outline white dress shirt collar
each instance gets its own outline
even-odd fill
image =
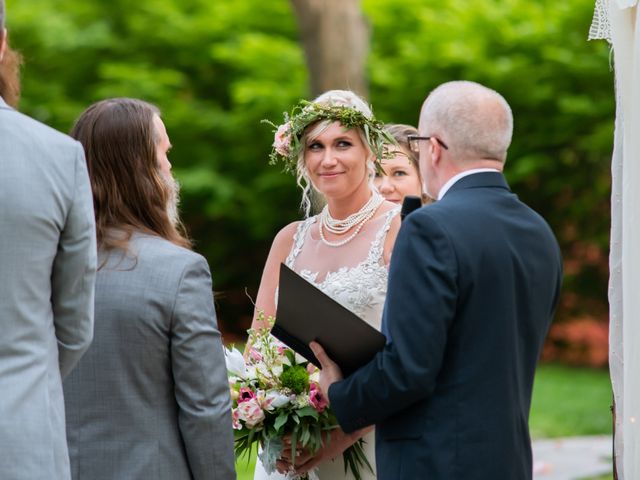
[[[459,180],[469,175],[477,173],[490,172],[500,172],[499,170],[490,168],[478,168],[466,170],[457,174],[448,180],[439,191],[437,200],[440,200],[455,183]]]

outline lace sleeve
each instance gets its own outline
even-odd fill
[[[376,262],[383,263],[382,259],[384,251],[384,245],[386,237],[391,225],[391,223],[395,216],[399,214],[400,210],[399,206],[386,213],[386,219],[382,228],[378,231],[369,251],[368,260],[370,263]]]
[[[315,221],[316,217],[315,216],[307,219],[299,224],[294,235],[292,248],[290,252],[285,261],[286,266],[292,269],[296,258],[300,252],[302,248],[306,234],[310,227]]]

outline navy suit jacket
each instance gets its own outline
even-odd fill
[[[516,480],[532,478],[532,463],[528,421],[535,367],[557,303],[562,277],[561,256],[556,239],[545,220],[511,193],[502,173],[475,173],[457,181],[440,201],[414,212],[404,220],[392,254],[383,325],[391,340],[371,362],[344,380],[333,384],[329,391],[330,402],[343,429],[348,432],[376,423],[376,460],[379,479],[476,480]]]

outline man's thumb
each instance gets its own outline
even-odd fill
[[[331,361],[326,354],[326,353],[320,344],[312,340],[309,345],[312,351],[320,363],[322,369],[326,368],[331,366]]]

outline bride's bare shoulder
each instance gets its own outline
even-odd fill
[[[300,221],[295,221],[282,228],[276,235],[272,243],[271,252],[275,254],[279,257],[285,258],[293,245],[294,236],[299,226],[302,222]]]

